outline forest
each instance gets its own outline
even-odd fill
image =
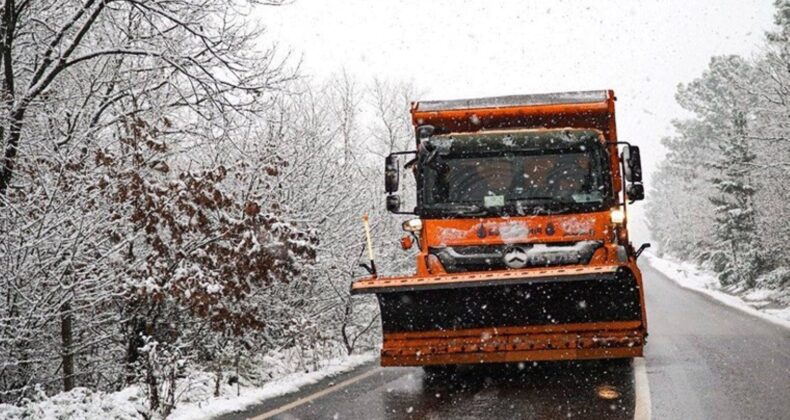
[[[718,56],[711,59],[707,70],[696,79],[678,86],[676,100],[691,116],[673,122],[675,133],[662,140],[668,152],[654,175],[647,216],[651,233],[663,252],[687,261],[694,261],[715,271],[722,285],[736,292],[758,288],[773,290],[774,299],[786,305],[790,302],[790,187],[787,180],[790,176],[790,2],[776,1],[775,30],[768,33],[760,54],[754,57]]]
[[[241,3],[223,0],[8,1],[2,12],[2,104],[0,126],[4,154],[0,188],[0,403],[14,403],[79,387],[113,392],[132,384],[143,383],[150,413],[165,415],[176,405],[175,381],[194,368],[213,373],[218,394],[220,384],[240,378],[262,384],[271,372],[311,369],[320,361],[374,346],[378,323],[376,302],[363,299],[352,307],[348,289],[352,276],[365,274],[356,266],[364,241],[361,216],[369,212],[383,270],[397,270],[405,258],[397,243],[399,224],[383,209],[382,193],[383,154],[409,147],[413,137],[405,108],[416,93],[410,83],[358,79],[340,69],[328,80],[312,80],[299,72],[299,60],[274,47],[245,17],[250,7],[278,6],[278,1]]]

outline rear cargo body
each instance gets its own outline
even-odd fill
[[[614,96],[612,90],[465,100],[413,103],[412,116],[416,128],[430,126],[429,136],[419,136],[415,172],[418,182],[417,228],[414,233],[419,245],[415,275],[403,277],[367,277],[352,283],[352,294],[375,293],[380,304],[383,334],[381,365],[439,365],[473,363],[641,357],[647,331],[641,275],[626,231],[624,189],[614,121]],[[480,178],[488,181],[480,192],[475,192]],[[578,170],[583,182],[567,174]]]

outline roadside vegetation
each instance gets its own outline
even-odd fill
[[[275,48],[260,48],[275,43],[244,19],[252,7],[278,6],[279,1],[174,0],[7,0],[0,14],[1,164],[0,177],[0,403],[21,404],[77,388],[111,392],[135,386],[141,390],[140,416],[167,416],[179,402],[178,382],[198,371],[212,375],[214,395],[233,383],[262,384],[274,374],[317,369],[324,360],[376,347],[377,307],[364,299],[352,307],[348,291],[351,278],[365,273],[355,266],[364,242],[361,215],[370,213],[374,231],[399,227],[383,209],[382,165],[378,156],[407,147],[412,138],[405,110],[414,93],[410,84],[385,81],[360,81],[341,71],[328,80],[313,81],[298,72],[298,62]],[[391,241],[375,243],[381,270],[395,271],[408,264],[391,231],[373,235]]]
[[[698,79],[679,86],[676,96],[678,103],[692,114],[691,118],[674,121],[675,134],[662,140],[670,152],[652,178],[653,189],[648,207],[650,230],[664,252],[686,261],[695,261],[714,271],[723,287],[734,293],[742,293],[757,289],[771,290],[765,296],[779,304],[790,305],[790,186],[790,92],[790,1],[776,0],[775,21],[778,29],[767,34],[762,54],[749,58],[734,56],[713,57],[708,68]]]

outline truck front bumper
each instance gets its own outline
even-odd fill
[[[641,356],[646,334],[639,321],[598,324],[574,324],[551,326],[519,327],[458,330],[441,334],[437,332],[413,333],[385,333],[381,357],[381,366],[408,366],[536,361],[626,358]]]
[[[481,272],[422,277],[374,278],[359,280],[352,285],[352,293],[374,293],[379,301],[384,338],[381,359],[382,365],[416,365],[615,358],[641,356],[647,330],[643,318],[641,285],[629,267],[613,265]]]

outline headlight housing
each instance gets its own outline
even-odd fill
[[[421,219],[416,218],[418,219],[411,219],[404,222],[403,221],[402,227],[404,231],[415,233],[421,231],[423,226],[422,223]]]
[[[625,212],[620,208],[613,208],[615,209],[611,209],[610,214],[612,223],[617,224],[619,225],[624,223],[625,219]]]

